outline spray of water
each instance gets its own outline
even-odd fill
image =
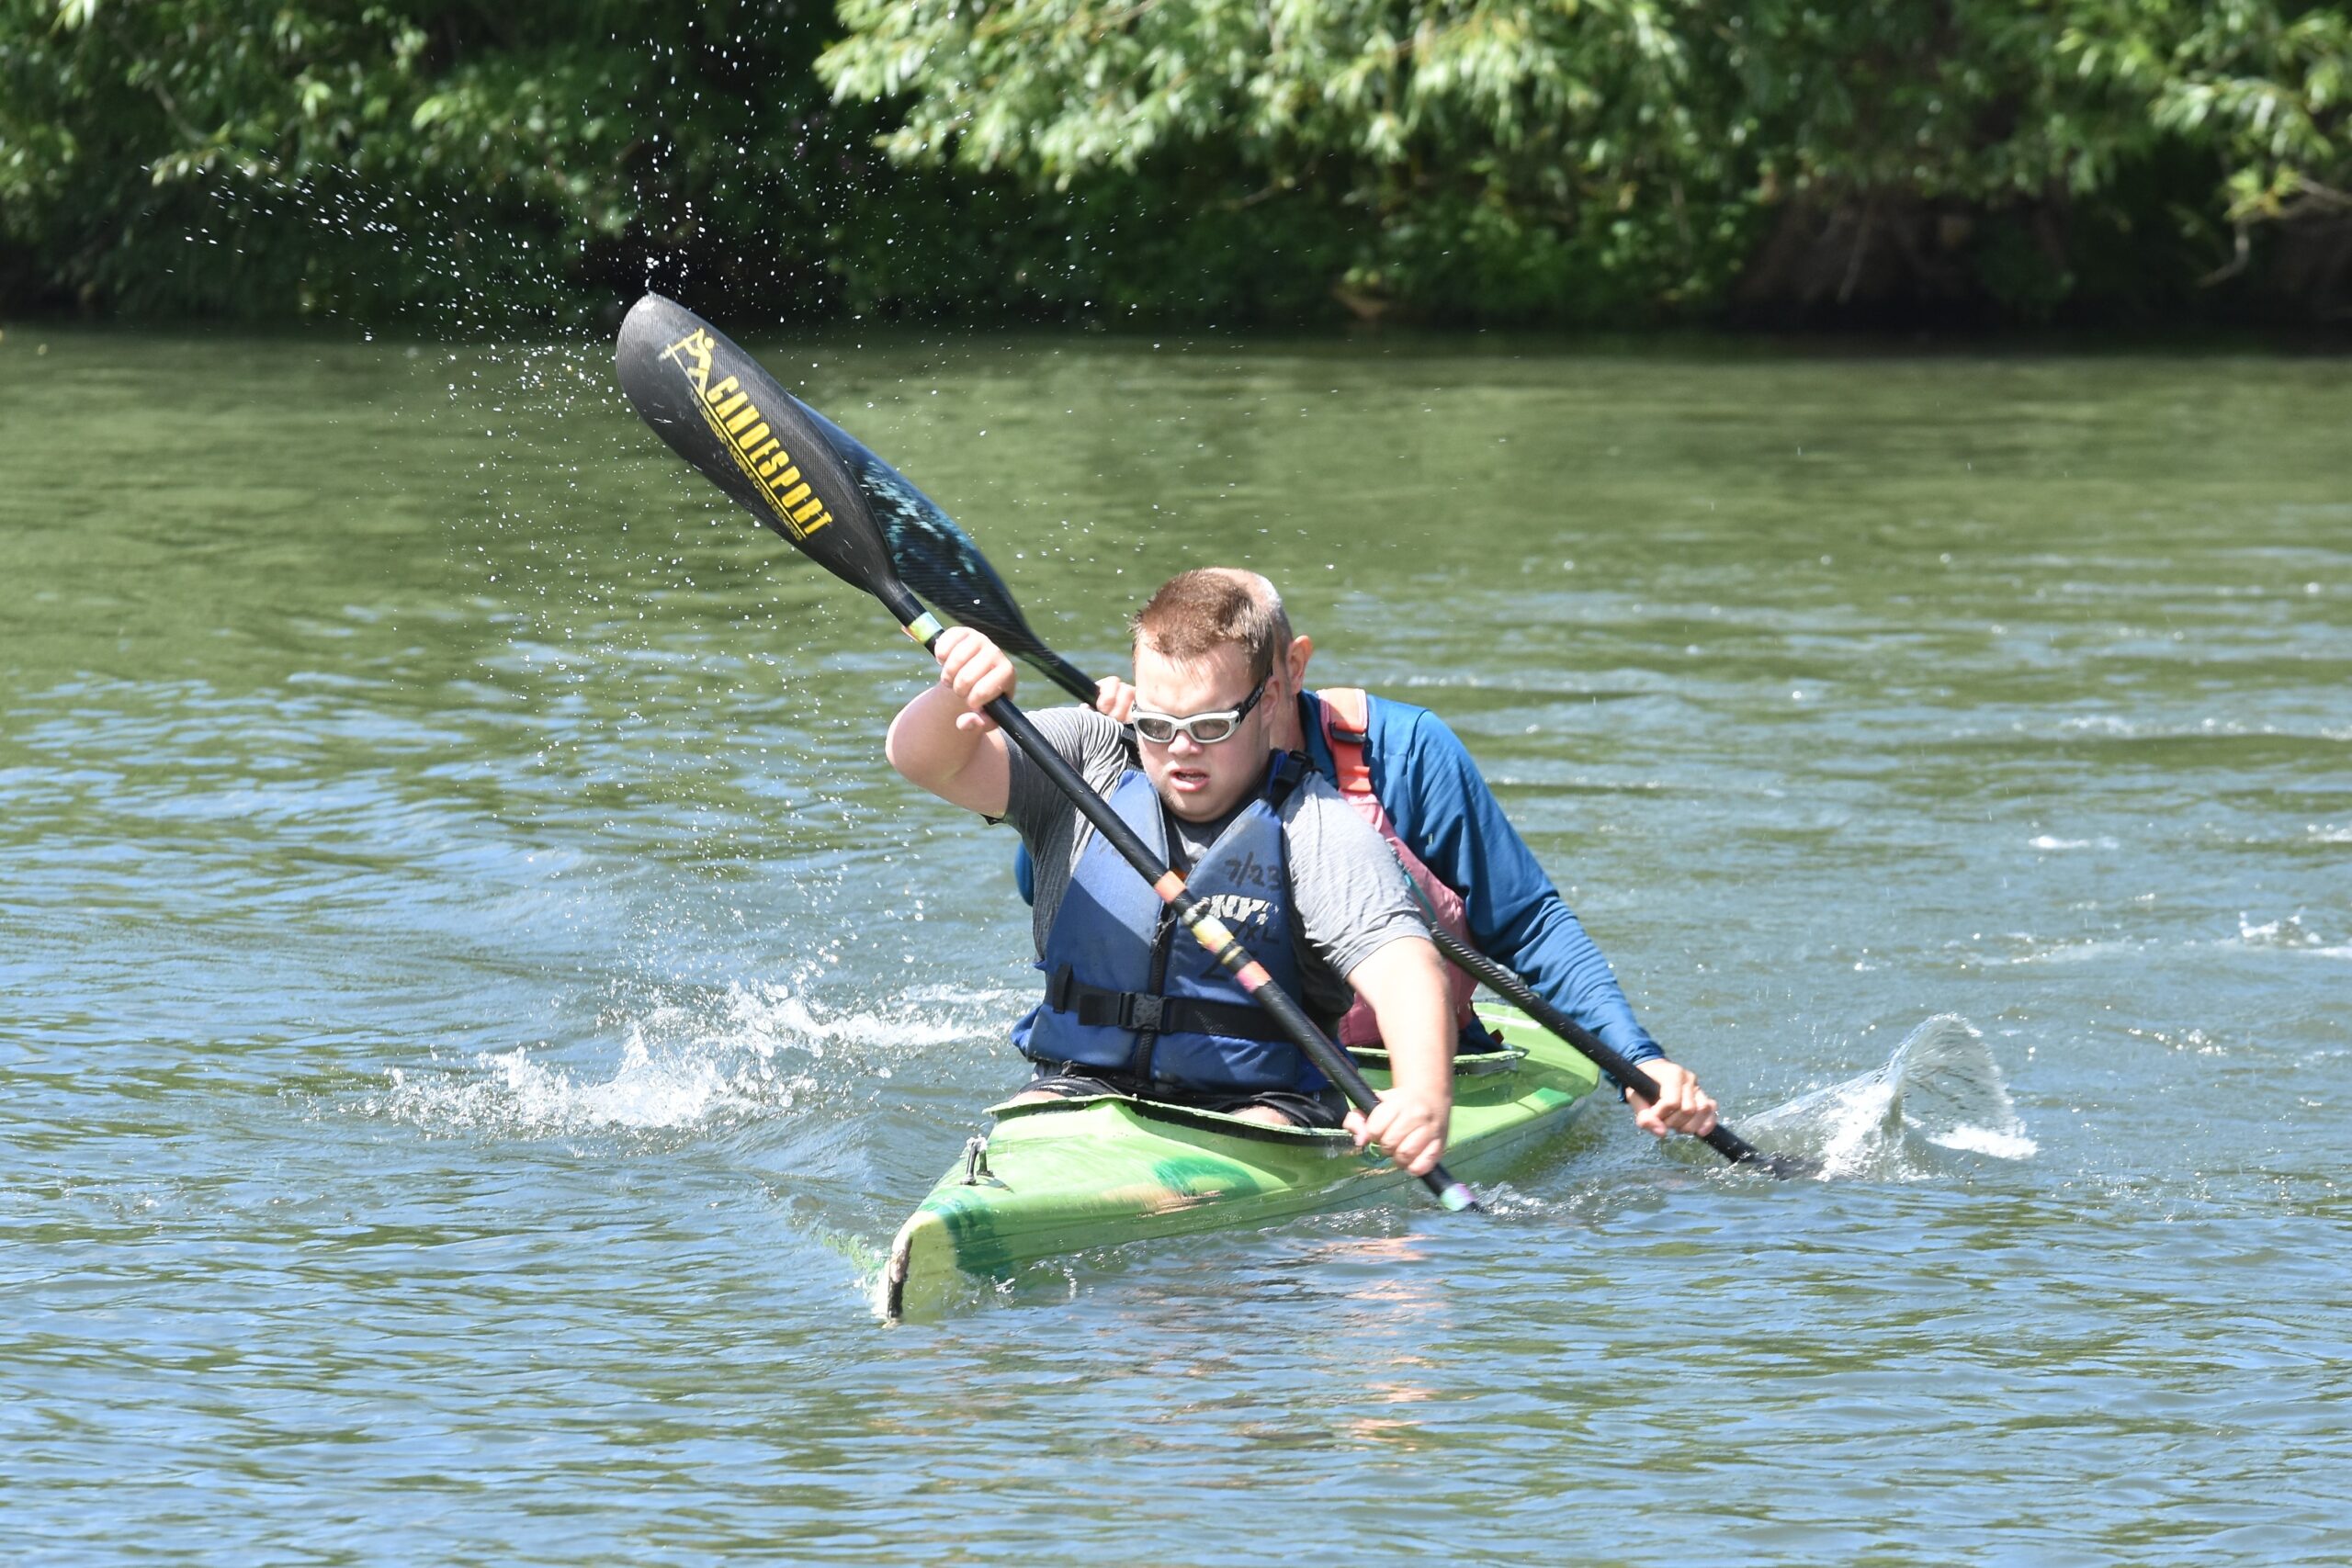
[[[2017,1111],[1982,1033],[1958,1014],[1932,1016],[1916,1028],[1881,1068],[1811,1092],[1745,1121],[1742,1131],[1762,1148],[1809,1155],[1822,1163],[1826,1176],[1898,1179],[1933,1174],[1938,1167],[1937,1149],[2016,1160],[2030,1157],[2038,1148]]]
[[[684,996],[623,1020],[616,1060],[600,1051],[520,1046],[418,1068],[394,1068],[385,1087],[356,1103],[358,1113],[416,1125],[433,1133],[483,1131],[520,1137],[561,1136],[599,1130],[640,1133],[734,1124],[808,1110],[822,1116],[873,1091],[874,1082],[929,1050],[998,1032],[1011,998],[1004,993],[923,987],[877,1004],[832,1009],[781,985],[759,982]]]

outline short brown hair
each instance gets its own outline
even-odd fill
[[[1204,568],[1183,572],[1165,582],[1129,623],[1135,647],[1148,646],[1164,658],[1183,662],[1205,657],[1223,645],[1239,644],[1246,653],[1254,682],[1269,678],[1277,657],[1292,642],[1292,633],[1281,599],[1265,579],[1256,573],[1224,568]]]

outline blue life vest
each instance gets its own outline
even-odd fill
[[[1273,1021],[1182,926],[1151,886],[1097,833],[1080,852],[1037,966],[1049,976],[1045,1001],[1013,1027],[1012,1041],[1034,1062],[1073,1065],[1190,1090],[1320,1092],[1327,1081]],[[1306,774],[1301,758],[1276,757],[1264,793],[1236,816],[1185,878],[1194,897],[1202,897],[1285,992],[1299,998],[1302,982],[1280,807]],[[1106,796],[1122,819],[1165,859],[1170,842],[1161,802],[1146,774],[1130,767]]]

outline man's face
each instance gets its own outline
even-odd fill
[[[1204,746],[1181,731],[1166,745],[1137,741],[1143,768],[1163,801],[1179,818],[1202,823],[1221,817],[1261,788],[1266,777],[1272,749],[1269,724],[1277,705],[1261,700],[1227,739]],[[1201,659],[1182,662],[1167,660],[1147,646],[1135,651],[1136,706],[1180,717],[1238,708],[1255,687],[1244,649],[1229,643]]]

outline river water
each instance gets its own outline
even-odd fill
[[[888,1237],[1019,1069],[1002,1033],[1029,987],[1009,842],[888,776],[877,737],[925,667],[878,611],[729,510],[620,405],[602,344],[501,349],[9,328],[0,355],[0,1532],[32,1562],[1352,1562],[1406,1551],[1469,1562],[2325,1562],[2352,1554],[2346,1158],[2352,1158],[2352,377],[2341,361],[1577,350],[1498,337],[1249,344],[1074,336],[752,340],[769,364],[970,525],[1048,637],[1091,668],[1116,668],[1119,617],[1169,571],[1216,560],[1268,570],[1319,646],[1315,672],[1435,706],[1465,739],[1657,1032],[1748,1128],[1836,1152],[1837,1179],[1775,1185],[1650,1143],[1602,1103],[1476,1218],[1414,1201],[1035,1266],[933,1322],[881,1325],[865,1293]],[[1957,1052],[1981,1102],[1996,1070],[2016,1115],[1902,1127],[1936,1089],[1917,1062]]]

